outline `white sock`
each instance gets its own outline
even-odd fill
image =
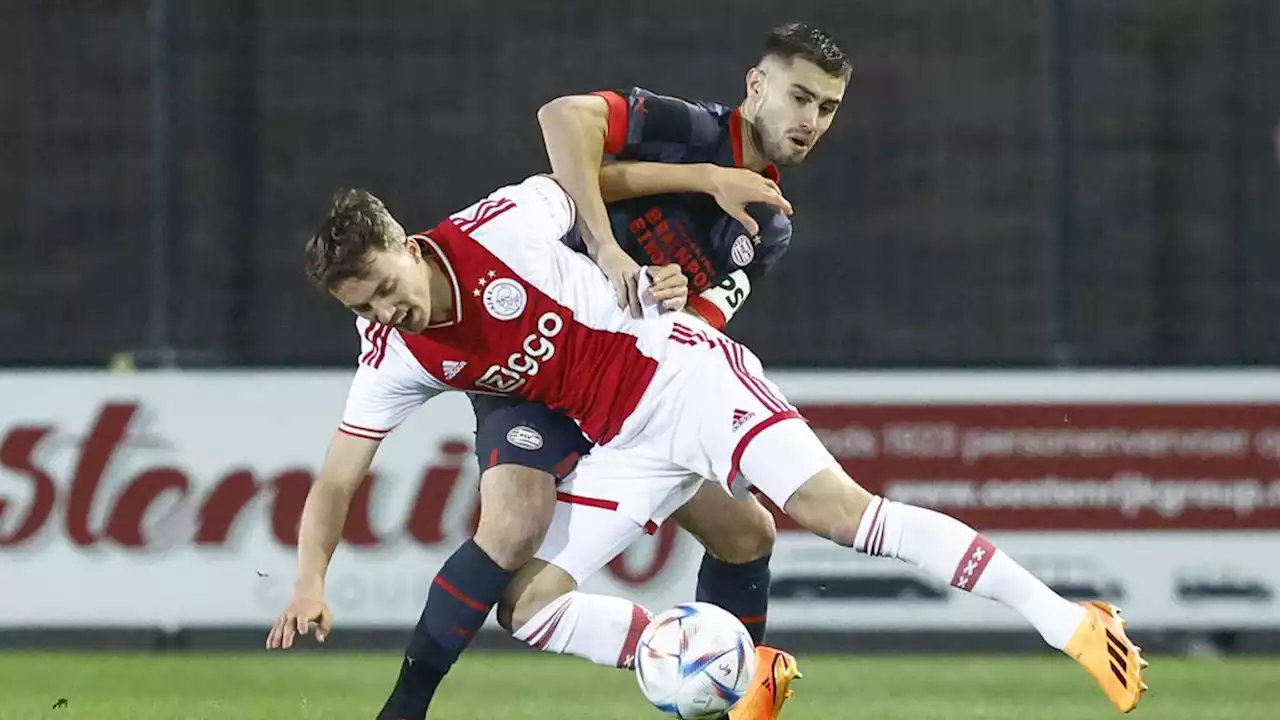
[[[620,598],[576,592],[570,592],[552,601],[525,624],[513,633],[514,637],[535,648],[554,653],[575,655],[604,666],[634,669],[635,650],[640,635],[652,618],[652,614],[642,606]]]
[[[873,499],[858,528],[854,548],[869,555],[897,558],[914,565],[930,576],[966,591],[998,602],[1018,612],[1032,624],[1048,644],[1060,650],[1064,648],[1085,616],[1084,607],[1063,598],[970,527],[953,518],[931,510],[895,502],[877,496]]]

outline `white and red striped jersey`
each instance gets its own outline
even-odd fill
[[[355,324],[362,338],[359,368],[351,386],[340,430],[353,435],[379,440],[406,419],[413,410],[439,392],[453,390],[510,395],[545,404],[577,420],[587,438],[601,445],[613,438],[636,407],[654,375],[671,330],[668,324],[636,319],[618,306],[611,283],[589,258],[570,249],[562,241],[575,225],[574,203],[553,178],[537,175],[517,185],[505,187],[415,238],[438,261],[452,286],[454,317],[419,334],[409,334],[359,318]]]

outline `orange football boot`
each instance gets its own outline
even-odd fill
[[[792,682],[801,677],[794,657],[788,653],[763,646],[756,646],[756,669],[752,685],[745,696],[728,713],[729,720],[777,720],[784,704],[793,695]]]
[[[1083,666],[1095,679],[1110,701],[1124,714],[1136,708],[1147,686],[1142,677],[1142,670],[1149,664],[1141,655],[1141,649],[1128,638],[1125,629],[1127,624],[1120,614],[1120,609],[1106,602],[1092,601],[1080,603],[1085,609],[1086,615],[1063,651]]]

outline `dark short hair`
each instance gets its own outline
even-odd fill
[[[833,37],[825,31],[805,23],[794,22],[781,25],[774,29],[765,42],[764,57],[775,57],[789,61],[798,58],[809,61],[831,75],[847,77],[852,73],[852,65],[848,57]]]
[[[390,231],[392,219],[383,202],[365,190],[344,188],[334,194],[330,213],[307,243],[305,251],[305,272],[309,281],[319,289],[330,290],[343,281],[364,276],[368,266],[370,251],[388,249],[394,237]]]

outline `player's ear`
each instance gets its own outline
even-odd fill
[[[422,250],[420,245],[413,237],[406,235],[405,238],[405,243],[406,249],[412,258],[416,261],[422,260]]]
[[[764,91],[765,77],[765,73],[758,66],[750,68],[746,75],[746,93],[748,99],[754,99],[760,97]]]

